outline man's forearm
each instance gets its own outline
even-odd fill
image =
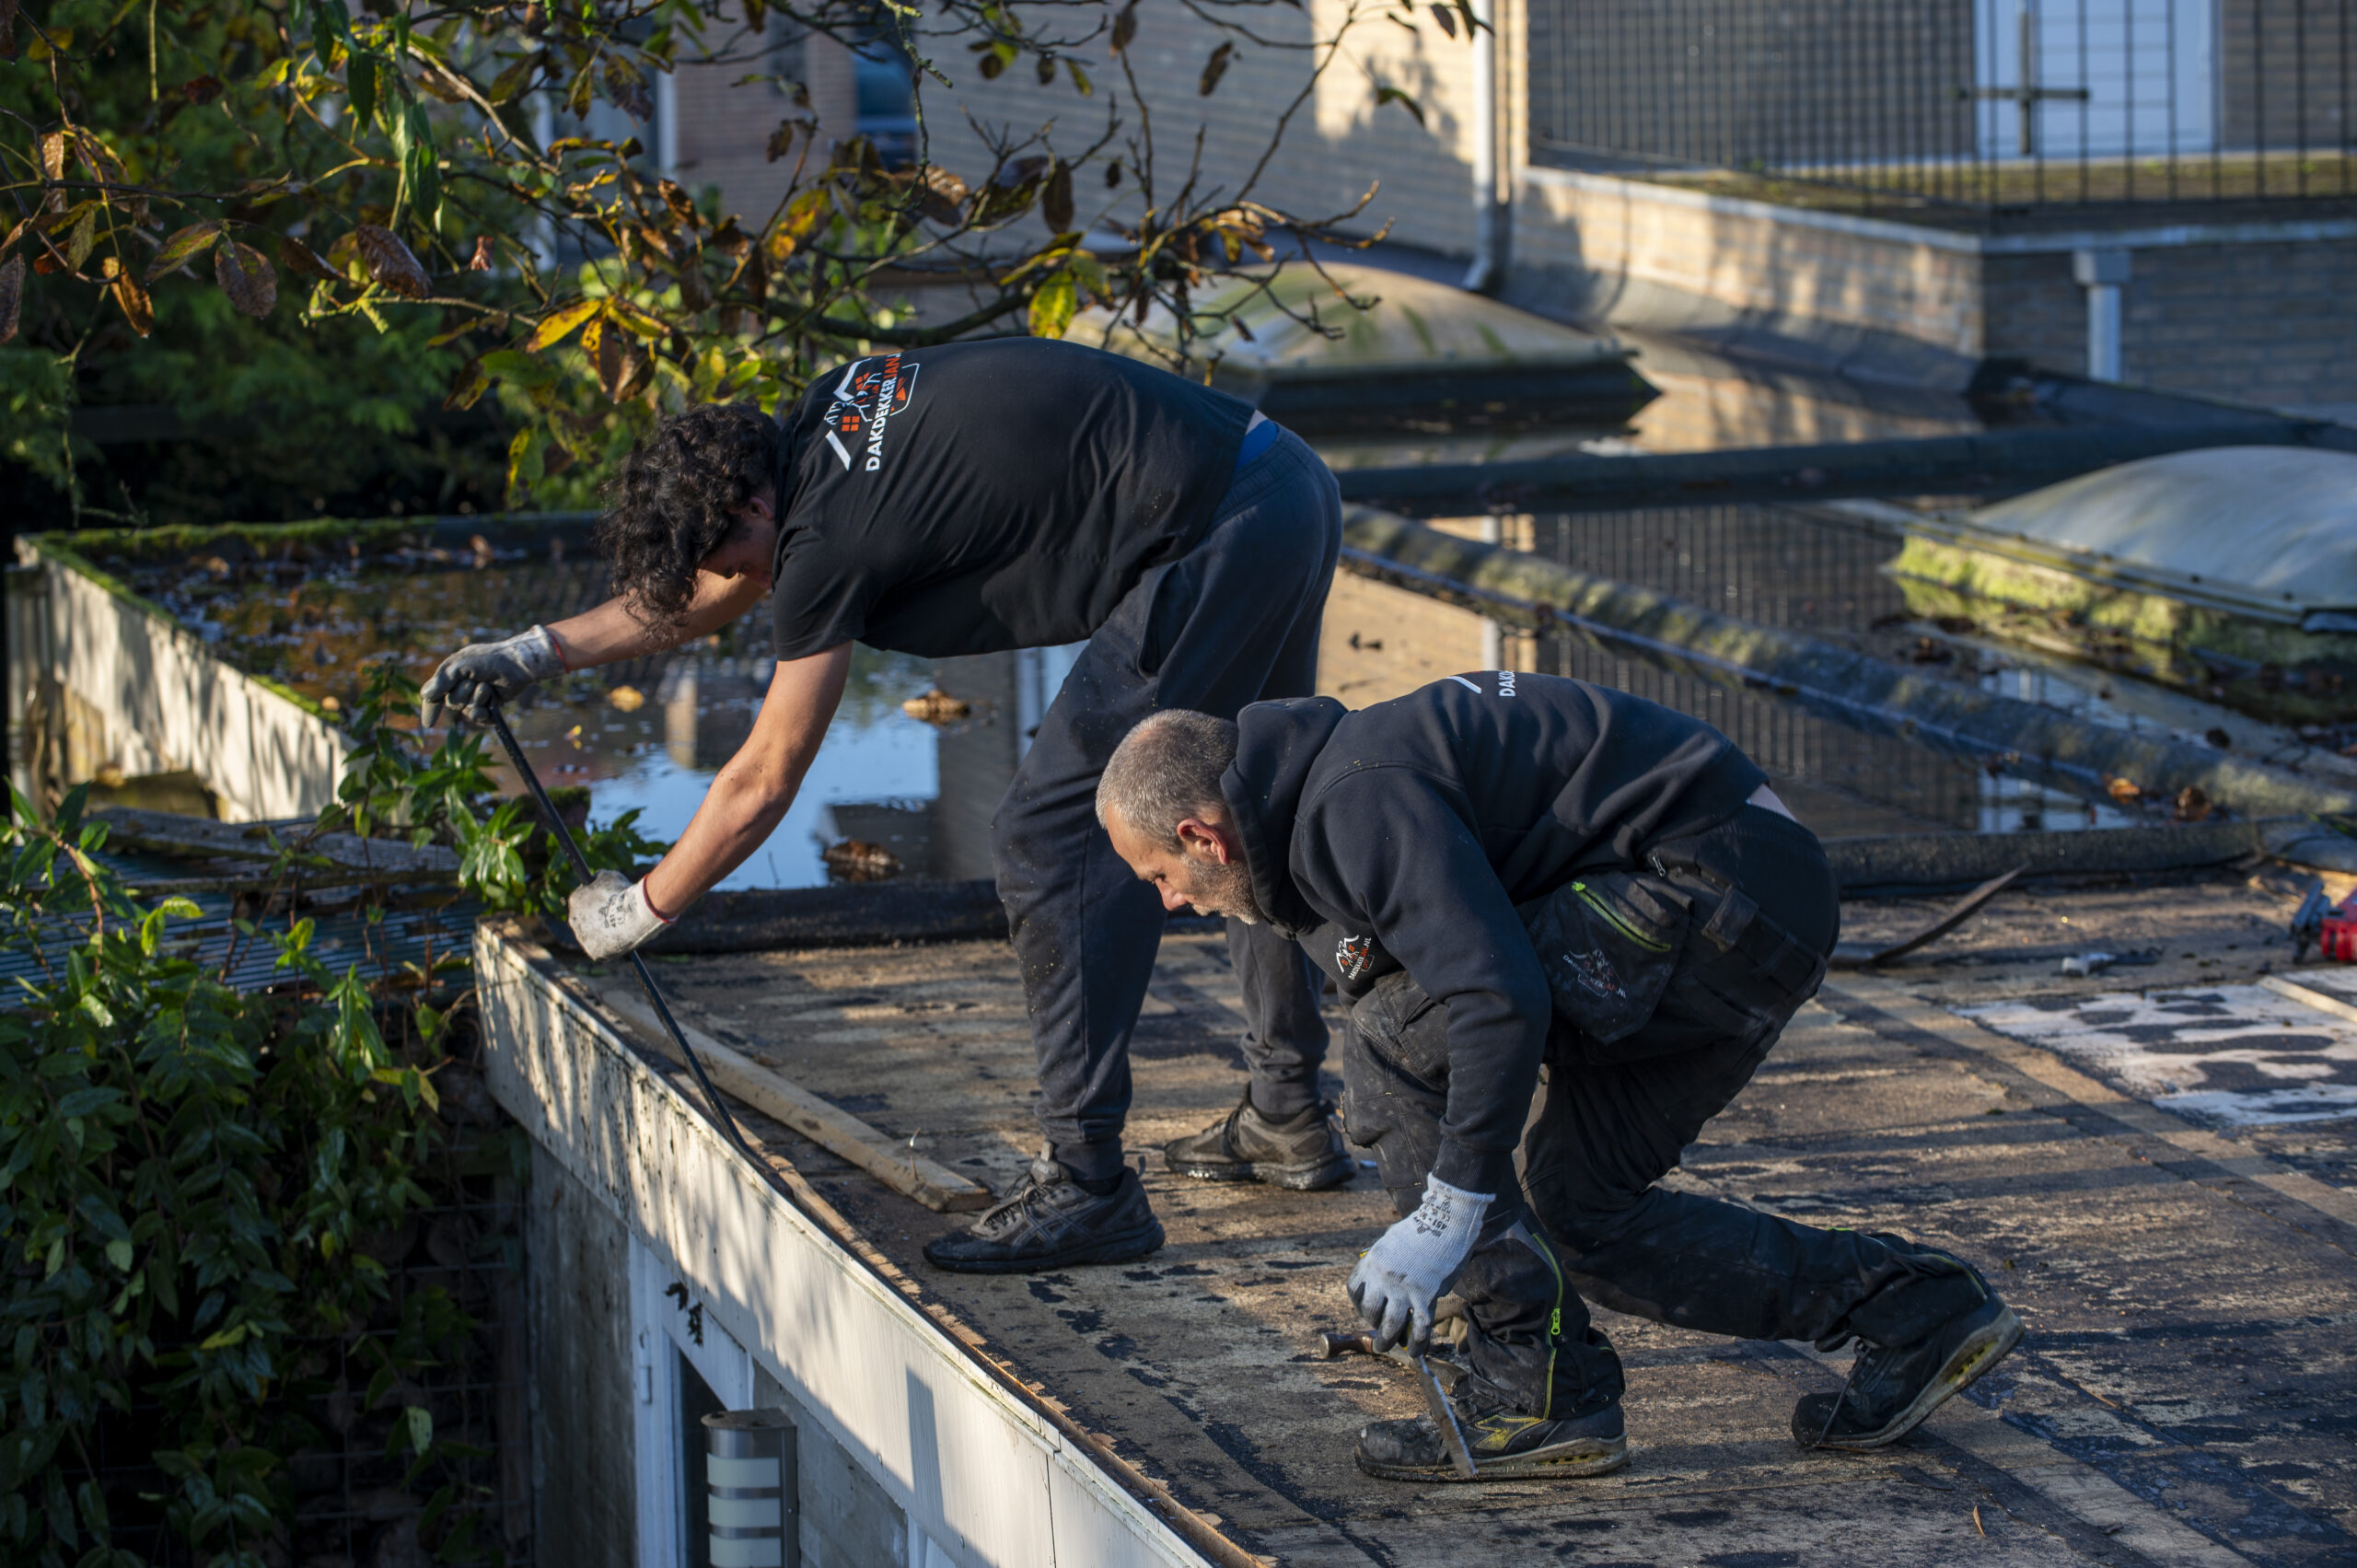
[[[840,702],[850,663],[848,644],[817,655],[780,664],[751,737],[714,778],[707,796],[678,842],[645,878],[645,891],[656,912],[673,919],[751,855],[777,827],[795,799]]]
[[[800,769],[787,781],[751,775],[756,770],[738,770],[732,765],[716,776],[707,796],[680,839],[647,876],[647,890],[660,914],[673,919],[751,855],[769,837],[790,807],[800,784]]]
[[[620,596],[582,613],[548,625],[569,671],[612,663],[671,648],[716,630],[741,616],[761,596],[761,585],[749,578],[721,578],[706,574],[700,576],[697,595],[685,615],[676,622],[641,621]]]

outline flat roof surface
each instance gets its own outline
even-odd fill
[[[1879,976],[1837,975],[1670,1179],[1814,1222],[1904,1231],[1980,1263],[2029,1324],[2025,1348],[1910,1439],[1871,1458],[1801,1454],[1785,1434],[1795,1396],[1837,1387],[1845,1361],[1794,1345],[1722,1340],[1598,1312],[1629,1366],[1630,1467],[1599,1481],[1418,1486],[1366,1479],[1350,1458],[1358,1425],[1422,1410],[1408,1372],[1387,1360],[1318,1358],[1317,1332],[1353,1328],[1342,1281],[1390,1213],[1368,1169],[1342,1191],[1316,1195],[1181,1180],[1160,1169],[1157,1144],[1224,1114],[1238,1096],[1234,977],[1214,931],[1172,930],[1135,1040],[1132,1136],[1169,1243],[1141,1262],[1004,1279],[945,1274],[922,1261],[921,1245],[965,1220],[931,1213],[742,1107],[747,1132],[789,1156],[853,1224],[1016,1371],[1253,1552],[1304,1564],[1521,1562],[1741,1565],[1898,1562],[2324,1564],[2357,1551],[2357,1118],[2268,1096],[2287,1084],[2357,1086],[2357,1009],[2269,1014],[2263,970],[2285,970],[2293,877],[2235,873],[2186,881],[2014,890],[1958,935]],[[1036,1148],[1031,1058],[1014,963],[1003,942],[656,958],[656,972],[689,1021],[944,1163],[1004,1189]],[[2184,1119],[2149,1102],[2205,1088],[2282,1111],[2243,1121]],[[1871,936],[1918,924],[1937,901],[1851,904],[1844,935]],[[2059,976],[2059,958],[2092,948],[2153,960],[2082,981]],[[2001,1034],[1957,1013],[1994,1005]]]

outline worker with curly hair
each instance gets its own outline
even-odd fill
[[[749,740],[724,768],[676,845],[637,883],[610,871],[574,895],[568,913],[585,949],[601,958],[631,950],[673,921],[756,850],[786,813],[836,712],[854,642],[933,658],[1088,641],[1042,721],[993,819],[993,856],[1035,1036],[1045,1147],[1022,1183],[970,1227],[925,1249],[942,1268],[1007,1273],[1133,1259],[1158,1248],[1164,1233],[1120,1148],[1132,1088],[1127,1056],[1165,917],[1155,893],[1128,874],[1092,811],[1098,774],[1121,738],[1151,712],[1178,707],[1233,717],[1248,703],[1312,693],[1322,613],[1340,545],[1336,482],[1307,446],[1242,402],[1152,366],[1056,341],[1005,338],[874,354],[828,372],[774,422],[750,404],[697,406],[666,422],[621,465],[598,534],[617,597],[584,614],[453,654],[425,684],[423,708],[474,719],[547,677],[668,649],[728,624],[769,595],[776,671]],[[1165,1150],[1170,1168],[1201,1179],[1261,1180],[1305,1191],[1340,1185],[1353,1170],[1317,1082],[1327,1042],[1315,973],[1297,948],[1263,928],[1231,919],[1227,937],[1243,992],[1249,1085],[1234,1112]]]

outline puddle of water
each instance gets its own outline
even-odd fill
[[[764,657],[674,657],[642,707],[627,714],[614,708],[611,690],[582,678],[518,708],[513,723],[519,743],[546,784],[586,784],[593,816],[603,821],[636,808],[642,832],[669,842],[684,830],[716,773],[750,734],[771,668]],[[829,880],[821,852],[842,835],[832,815],[841,804],[932,799],[938,787],[935,731],[902,713],[899,704],[928,689],[931,677],[926,661],[856,646],[844,701],[794,804],[761,851],[717,886],[725,889],[817,886]],[[522,784],[503,762],[493,772],[504,788],[518,792]]]
[[[571,561],[541,552],[501,551],[468,565],[399,555],[302,574],[250,562],[108,563],[237,666],[346,711],[358,700],[366,668],[389,657],[420,681],[454,648],[578,612],[609,597],[604,568],[576,552]],[[587,786],[592,816],[602,821],[636,808],[642,831],[668,842],[683,830],[715,774],[749,733],[769,678],[767,605],[763,605],[698,646],[565,678],[539,688],[511,711],[512,728],[545,784]],[[727,889],[813,886],[828,880],[820,852],[838,836],[829,812],[837,803],[932,798],[937,788],[935,731],[902,713],[899,704],[928,689],[932,673],[925,660],[857,648],[843,703],[796,801],[764,849],[719,886]],[[522,784],[504,761],[493,771],[503,789],[520,793]]]

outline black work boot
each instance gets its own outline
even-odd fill
[[[1203,1180],[1257,1180],[1296,1191],[1316,1191],[1348,1182],[1355,1167],[1324,1104],[1313,1105],[1285,1123],[1268,1121],[1251,1102],[1248,1092],[1234,1111],[1204,1131],[1165,1144],[1166,1165],[1174,1173]]]
[[[1044,1155],[1031,1163],[1026,1178],[1004,1201],[982,1214],[969,1230],[932,1241],[923,1249],[927,1261],[952,1271],[988,1273],[1022,1273],[1076,1264],[1120,1262],[1142,1257],[1162,1247],[1166,1235],[1134,1171],[1122,1167],[1110,1194],[1099,1197],[1082,1186],[1065,1166]]]
[[[1861,1345],[1845,1388],[1840,1394],[1810,1394],[1798,1400],[1792,1418],[1793,1435],[1801,1446],[1867,1451],[1893,1443],[1921,1424],[1940,1405],[1980,1376],[2014,1348],[2023,1335],[2021,1319],[1974,1274],[1983,1298],[1911,1345],[1898,1348]]]
[[[1451,1398],[1450,1404],[1475,1463],[1477,1482],[1506,1479],[1573,1479],[1604,1475],[1624,1467],[1629,1458],[1621,1410],[1618,1400],[1566,1419],[1527,1415],[1474,1393],[1469,1399]],[[1467,1480],[1456,1470],[1446,1439],[1428,1416],[1371,1423],[1360,1432],[1355,1458],[1362,1471],[1382,1479],[1445,1482]]]

